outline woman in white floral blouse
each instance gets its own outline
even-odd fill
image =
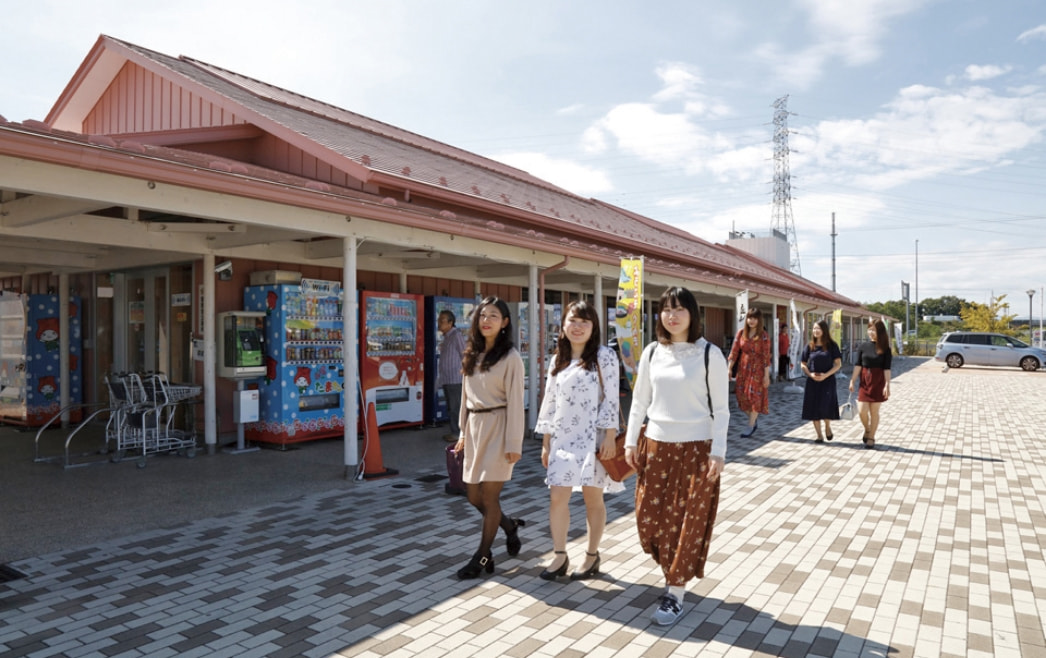
[[[536,429],[543,436],[542,463],[547,469],[546,483],[550,490],[550,528],[555,554],[552,561],[539,576],[550,581],[567,575],[569,560],[565,549],[570,521],[569,502],[572,490],[580,488],[585,502],[588,534],[587,553],[581,569],[569,575],[572,580],[587,579],[599,575],[600,559],[598,550],[606,522],[606,511],[603,499],[604,490],[613,492],[624,490],[624,485],[611,479],[597,457],[612,458],[616,451],[615,440],[619,423],[619,364],[615,352],[601,344],[599,315],[596,308],[585,301],[578,301],[569,305],[565,313],[555,355],[549,371]]]

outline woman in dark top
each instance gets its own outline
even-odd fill
[[[884,322],[880,320],[870,321],[868,325],[869,341],[861,344],[858,349],[857,359],[849,385],[850,393],[854,391],[855,384],[859,381],[858,402],[858,411],[864,430],[863,442],[866,448],[871,449],[875,447],[875,436],[879,423],[879,410],[881,403],[889,399],[892,358],[892,352],[887,331]]]
[[[827,322],[823,320],[816,323],[812,329],[812,338],[801,355],[801,367],[807,378],[804,393],[802,419],[812,421],[817,435],[816,443],[822,443],[826,437],[829,442],[833,439],[830,421],[839,419],[839,404],[834,375],[842,368],[842,355],[840,349],[830,335]],[[821,424],[824,420],[824,435],[822,436]]]

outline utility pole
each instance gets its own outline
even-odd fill
[[[831,235],[831,243],[832,263],[831,267],[832,275],[832,284],[831,288],[834,293],[836,290],[836,236],[837,236],[835,224],[835,212],[832,212]]]
[[[915,241],[915,312],[914,325],[916,338],[918,338],[918,328],[919,316],[918,303],[919,299],[918,284],[918,245],[919,241],[917,238]]]

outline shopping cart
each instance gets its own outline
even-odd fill
[[[147,455],[166,452],[176,452],[190,458],[196,455],[196,441],[195,428],[184,429],[176,427],[177,406],[200,394],[202,387],[193,385],[171,385],[163,373],[151,373],[143,375],[136,373],[117,373],[105,379],[110,391],[111,410],[106,432],[107,442],[111,441],[116,444],[111,459],[114,463],[123,460],[130,452],[138,452],[138,468],[145,468]]]

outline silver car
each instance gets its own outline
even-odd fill
[[[981,332],[950,332],[942,335],[936,347],[935,360],[944,362],[951,368],[958,368],[965,364],[983,366],[1019,367],[1026,371],[1037,371],[1046,361],[1046,351],[1030,346],[1015,338],[1001,334]]]

